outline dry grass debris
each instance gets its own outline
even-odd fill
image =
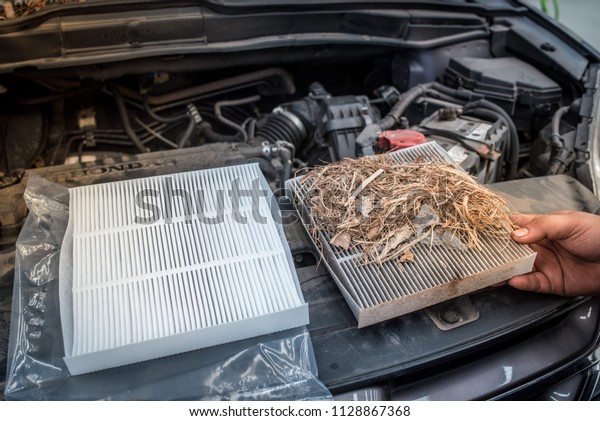
[[[19,2],[11,1],[0,2],[0,21],[5,20],[10,20],[31,15],[44,9],[49,3],[52,5],[60,4],[60,5],[80,3],[84,3],[86,0],[60,0],[52,2],[47,2],[47,0],[24,0]]]
[[[366,263],[382,263],[392,260],[403,262],[415,260],[411,248],[419,242],[426,241],[430,244],[458,248],[481,248],[480,238],[482,234],[509,240],[513,226],[508,217],[510,213],[506,201],[496,194],[475,182],[467,173],[445,162],[420,159],[409,163],[398,164],[386,155],[356,159],[348,159],[313,169],[300,180],[307,192],[304,199],[311,212],[314,222],[311,233],[318,243],[318,231],[323,230],[329,234],[331,244],[346,249],[357,247],[361,249]]]

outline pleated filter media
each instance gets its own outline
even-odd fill
[[[248,338],[308,324],[308,308],[303,299],[287,242],[278,220],[279,212],[267,183],[256,164],[252,164],[102,184],[71,189],[69,222],[61,253],[60,270],[60,304],[66,364],[72,375],[114,367]]]
[[[432,246],[425,240],[411,248],[416,261],[404,264],[391,261],[381,264],[364,264],[361,250],[357,248],[346,250],[329,244],[331,239],[327,232],[322,231],[318,233],[323,252],[323,259],[341,292],[358,321],[358,327],[363,327],[418,310],[489,286],[523,273],[531,271],[536,254],[527,246],[481,235],[481,250],[474,249],[460,250],[442,246]],[[448,154],[434,141],[425,144],[390,153],[390,157],[399,165],[419,159],[425,162],[435,159],[454,163]],[[287,181],[287,188],[293,193],[295,206],[309,231],[312,224],[311,212],[304,199],[307,193],[300,177]]]

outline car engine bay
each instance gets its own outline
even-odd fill
[[[143,22],[125,35],[134,55],[87,59],[120,39],[120,29],[102,27],[100,18],[90,17],[88,38],[83,39],[73,16],[61,22],[64,38],[78,63],[59,62],[70,55],[57,56],[54,64],[30,63],[14,43],[7,51],[0,80],[0,287],[5,293],[0,300],[0,366],[5,366],[16,241],[27,212],[23,198],[28,175],[35,174],[68,187],[247,163],[257,162],[284,210],[289,209],[284,183],[316,166],[345,159],[383,153],[428,142],[436,142],[479,183],[488,184],[550,176],[569,176],[594,192],[590,152],[598,63],[548,31],[534,31],[514,12],[436,12],[431,10],[387,11],[354,10],[347,14],[333,10],[300,13],[292,25],[296,37],[277,39],[276,31],[288,32],[272,23],[281,18],[275,10],[221,17],[216,11],[204,11],[206,39],[219,38],[218,26],[231,19],[231,34],[239,24],[239,39],[224,33],[222,43],[254,39],[275,44],[248,51],[245,45],[204,55],[175,49],[143,55],[145,38],[182,39],[181,28],[165,31],[183,11],[146,12],[158,21],[153,31],[144,30]],[[286,231],[299,272],[314,267],[319,259],[298,226]],[[565,302],[540,299],[540,307],[566,306]],[[136,16],[118,17],[128,25],[146,21]],[[29,30],[28,41],[42,40],[41,35]],[[327,25],[335,17],[341,30],[330,30]],[[194,8],[183,27],[198,18]],[[512,305],[519,300],[509,292],[505,301]],[[333,38],[338,32],[348,36],[347,40]],[[9,39],[0,33],[0,48]],[[340,391],[350,387],[340,380]],[[258,31],[252,37],[243,31]],[[320,266],[319,277],[327,276]]]

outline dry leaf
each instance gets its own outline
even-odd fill
[[[366,235],[369,240],[371,240],[377,237],[381,228],[380,226],[375,226],[368,231]]]
[[[391,240],[388,244],[387,249],[391,251],[398,247],[401,244],[405,242],[412,237],[413,231],[407,224],[394,233],[394,235]]]
[[[414,255],[410,249],[407,249],[400,258],[400,262],[414,262]]]
[[[330,240],[330,244],[337,247],[343,248],[344,250],[348,250],[350,247],[351,243],[351,239],[348,233],[344,232],[339,232]]]

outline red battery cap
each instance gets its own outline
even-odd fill
[[[378,139],[378,147],[384,151],[392,151],[401,149],[422,144],[428,142],[422,133],[412,130],[402,129],[400,130],[388,130],[380,132]]]

